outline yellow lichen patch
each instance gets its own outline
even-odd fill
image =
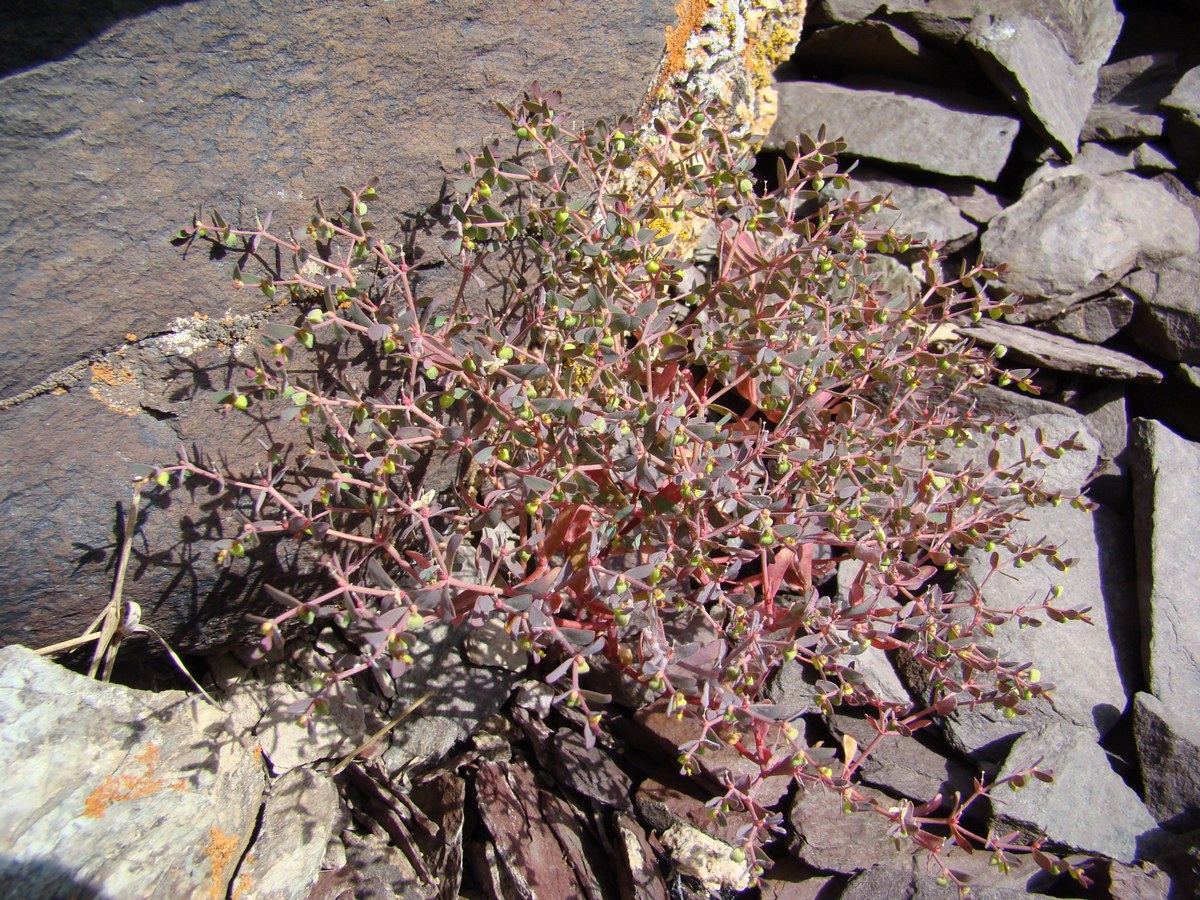
[[[799,30],[777,23],[766,37],[758,35],[748,36],[743,55],[743,61],[751,78],[757,86],[764,87],[771,84],[774,70],[791,56],[799,39]]]
[[[136,799],[167,790],[183,791],[187,785],[184,779],[169,782],[157,776],[156,771],[160,750],[157,745],[149,744],[145,750],[135,758],[143,771],[138,773],[106,775],[101,784],[86,798],[83,815],[92,818],[101,818],[112,804]]]
[[[210,833],[210,842],[203,854],[210,859],[212,873],[209,888],[209,895],[212,900],[218,900],[226,895],[224,872],[235,859],[240,841],[236,835],[225,833],[216,827],[212,827]]]

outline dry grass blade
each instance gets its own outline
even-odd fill
[[[373,734],[331,769],[330,776],[336,776],[346,768],[354,759],[377,743],[402,721],[414,712],[431,696],[432,692],[426,692]]]

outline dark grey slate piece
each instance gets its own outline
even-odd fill
[[[1195,705],[1168,707],[1152,694],[1141,692],[1134,696],[1133,713],[1133,726],[1141,769],[1147,807],[1156,820],[1175,831],[1193,830],[1200,827],[1200,716]]]
[[[853,87],[798,81],[778,84],[780,114],[766,141],[766,148],[777,149],[801,132],[814,134],[823,123],[829,136],[845,138],[850,155],[915,167],[930,172],[994,181],[1007,160],[1018,125],[1017,121],[964,95],[925,89],[911,94],[882,85]]]
[[[1019,831],[1031,837],[1046,836],[1050,841],[1077,851],[1101,854],[1128,864],[1157,839],[1157,824],[1135,792],[1110,768],[1105,752],[1085,730],[1053,730],[1027,733],[1014,744],[999,777],[1005,777],[1041,759],[1040,767],[1054,772],[1054,782],[1049,784],[1034,780],[1015,794],[1003,789],[994,795],[993,828]]]
[[[1177,435],[1154,420],[1134,419],[1132,423],[1130,464],[1133,478],[1139,602],[1142,623],[1143,661],[1148,688],[1167,708],[1194,708],[1196,696],[1200,696],[1200,617],[1196,611],[1196,587],[1200,580],[1200,515],[1195,478],[1200,469],[1200,446]]]

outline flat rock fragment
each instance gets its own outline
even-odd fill
[[[1119,31],[1120,18],[1115,12],[1108,29],[1107,46],[1092,46],[1086,59],[1075,59],[1049,25],[1038,18],[1006,15],[982,16],[973,21],[966,42],[976,51],[985,70],[997,85],[1030,114],[1034,123],[1066,157],[1076,153],[1081,130],[1091,107],[1100,65],[1105,61]]]
[[[961,333],[988,345],[1003,345],[1023,359],[1038,366],[1061,371],[1076,372],[1109,379],[1156,383],[1162,380],[1162,372],[1130,355],[1106,348],[1079,342],[1061,335],[1053,335],[1024,326],[982,321],[971,325],[959,326]]]
[[[150,693],[92,680],[69,671],[21,646],[0,648],[0,765],[7,779],[0,828],[0,882],[12,897],[77,896],[210,898],[226,896],[238,862],[254,834],[265,783],[255,746],[230,737],[238,733],[225,714],[179,691]]]
[[[969,96],[928,89],[913,94],[878,86],[848,87],[796,80],[779,84],[779,115],[766,140],[765,148],[778,150],[800,133],[815,134],[823,124],[829,137],[845,139],[849,155],[905,165],[940,174],[994,181],[1006,162],[1018,128],[1018,121],[980,104]]]
[[[1136,419],[1132,420],[1130,464],[1133,478],[1134,522],[1145,673],[1150,692],[1169,709],[1195,709],[1195,698],[1200,695],[1200,617],[1196,611],[1196,585],[1200,583],[1200,506],[1197,502],[1196,473],[1200,471],[1200,446],[1181,437],[1155,420]]]
[[[1109,766],[1106,753],[1085,731],[1030,732],[1016,741],[998,778],[1004,778],[1042,758],[1038,768],[1053,771],[1054,781],[1048,784],[1032,779],[1021,791],[996,791],[992,825],[999,830],[1018,830],[1030,838],[1046,837],[1052,842],[1080,852],[1102,854],[1120,862],[1130,863],[1157,838],[1157,824],[1139,798]]]

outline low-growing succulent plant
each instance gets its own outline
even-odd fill
[[[227,409],[302,425],[308,445],[293,459],[270,458],[256,477],[236,478],[186,457],[151,474],[157,481],[209,478],[247,497],[254,512],[218,552],[229,563],[267,539],[306,542],[318,550],[328,587],[303,601],[275,588],[282,610],[261,624],[263,651],[280,645],[292,624],[335,623],[362,648],[357,660],[314,683],[311,710],[323,705],[338,682],[365,671],[401,678],[410,665],[411,634],[432,618],[477,624],[497,619],[546,669],[560,702],[579,708],[595,732],[609,698],[589,690],[584,675],[598,654],[695,725],[695,739],[679,749],[686,772],[709,747],[734,746],[760,773],[729,784],[712,806],[744,815],[743,845],[735,853],[756,871],[780,817],[757,799],[765,776],[787,772],[804,788],[842,792],[847,807],[881,813],[894,838],[928,849],[943,878],[960,882],[941,854],[953,844],[988,847],[1003,865],[1017,838],[971,834],[962,812],[994,784],[949,804],[878,806],[854,791],[854,774],[875,746],[809,747],[792,724],[799,711],[771,705],[765,689],[779,666],[803,666],[811,675],[812,707],[867,706],[875,711],[883,739],[911,733],[957,707],[992,704],[1016,716],[1048,690],[1027,664],[1004,661],[987,648],[987,635],[1010,619],[1082,617],[1054,606],[1054,591],[1016,611],[990,607],[986,585],[945,594],[937,581],[971,547],[990,554],[992,571],[1039,556],[1065,567],[1052,544],[1015,541],[1012,522],[1029,506],[1063,499],[1040,486],[1038,466],[1072,444],[1027,446],[1013,462],[985,449],[1011,426],[976,412],[972,390],[996,377],[1028,386],[1028,373],[1009,371],[943,326],[955,317],[999,316],[1007,309],[984,289],[993,273],[977,267],[945,278],[936,245],[863,225],[889,200],[855,194],[836,141],[802,138],[788,147],[769,189],[756,180],[752,148],[707,107],[681,97],[676,112],[639,128],[629,122],[572,130],[558,111],[559,95],[535,89],[506,114],[515,139],[466,156],[451,211],[458,289],[432,298],[418,293],[412,257],[379,237],[368,216],[377,186],[350,191],[340,214],[318,207],[305,240],[200,216],[178,238],[211,240],[240,254],[234,275],[241,285],[254,261],[292,260],[287,272],[267,265],[259,287],[270,297],[286,293],[297,307],[296,324],[270,326],[247,380],[217,398]],[[885,701],[851,663],[868,646],[903,652],[927,672],[936,694],[925,708]],[[683,613],[699,614],[720,638],[718,653],[690,659],[664,626]],[[838,562],[853,559],[863,566],[845,602],[818,590]],[[417,475],[431,457],[457,461],[460,477],[439,493],[424,488]],[[913,271],[913,290],[885,289],[881,254],[900,255]],[[701,233],[703,265],[679,255],[679,232]],[[983,447],[972,464],[950,451],[965,444]],[[1004,780],[1014,787],[1046,774],[1029,769]],[[1066,866],[1038,850],[1039,863]]]

